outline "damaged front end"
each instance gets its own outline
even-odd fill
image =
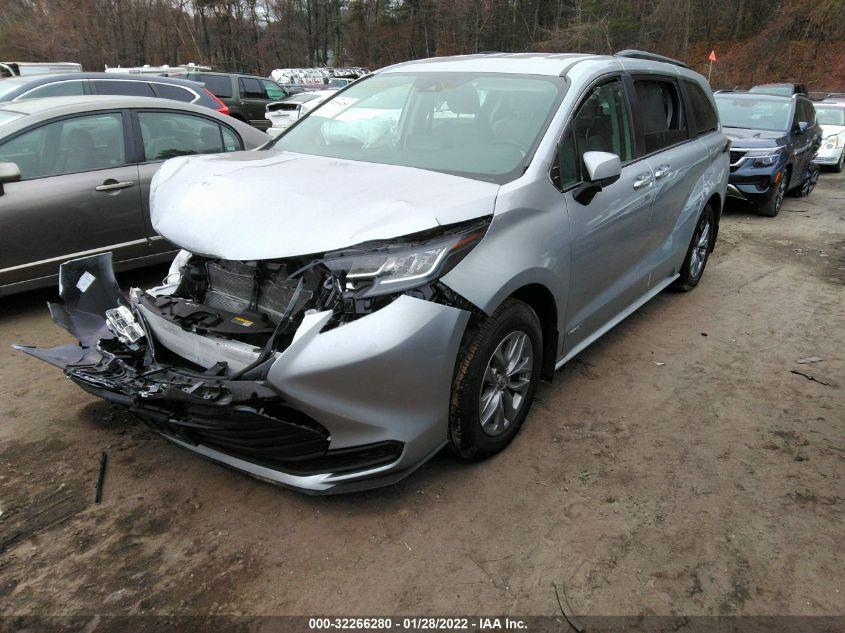
[[[119,290],[108,254],[68,261],[60,267],[60,303],[49,304],[53,319],[78,339],[79,344],[46,349],[14,347],[58,367],[81,388],[125,408],[168,439],[205,456],[258,477],[312,493],[339,492],[387,484],[406,476],[446,443],[452,375],[464,331],[475,308],[436,280],[463,258],[484,235],[489,218],[385,243],[372,243],[328,254],[268,261],[230,261],[181,252],[163,285],[146,291],[131,289],[128,300]]]

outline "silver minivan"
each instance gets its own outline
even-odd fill
[[[251,152],[174,158],[162,165],[151,186],[151,219],[157,232],[183,249],[160,287],[121,294],[105,254],[66,262],[60,269],[60,303],[50,304],[54,319],[78,338],[81,344],[48,349],[18,348],[59,367],[83,389],[125,407],[174,443],[260,478],[311,493],[341,492],[384,485],[403,478],[448,444],[461,458],[479,459],[502,450],[526,420],[537,384],[666,287],[687,291],[699,284],[716,238],[729,175],[729,144],[721,131],[708,82],[679,62],[634,50],[612,56],[552,54],[486,54],[414,61],[386,68],[341,90],[267,146]]]

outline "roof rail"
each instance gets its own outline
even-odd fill
[[[683,67],[689,69],[690,67],[686,64],[678,60],[650,52],[633,49],[627,49],[615,53],[614,56],[647,60],[667,63]]]

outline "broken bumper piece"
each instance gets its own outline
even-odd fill
[[[451,380],[458,348],[469,314],[457,308],[405,296],[364,317],[323,332],[331,312],[306,314],[286,349],[276,352],[269,361],[237,378],[236,371],[249,364],[251,350],[238,348],[234,351],[208,338],[158,322],[138,304],[131,305],[121,294],[111,272],[110,254],[66,262],[60,271],[62,303],[50,305],[54,320],[78,338],[81,344],[44,349],[15,345],[19,350],[61,368],[70,379],[86,391],[125,408],[170,441],[220,463],[268,481],[313,494],[345,492],[387,485],[407,476],[446,444]],[[109,327],[105,314],[122,306],[119,322]],[[132,324],[128,311],[144,334],[127,336],[124,329]]]

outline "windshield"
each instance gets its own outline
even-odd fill
[[[845,126],[845,108],[835,108],[816,105],[817,122],[821,125]]]
[[[31,81],[31,79],[5,78],[7,79],[0,79],[0,99],[3,99],[7,95],[25,85]]]
[[[787,101],[763,99],[753,99],[716,95],[716,102],[722,126],[758,130],[784,132],[788,130],[791,116],[791,101]]]
[[[564,80],[554,77],[483,73],[390,73],[371,76],[358,82],[320,105],[276,141],[275,147],[293,152],[376,163],[407,166],[505,183],[522,173],[563,94]]]
[[[794,92],[794,87],[790,84],[771,84],[767,85],[755,86],[748,91],[752,93],[759,93],[786,96],[791,96]]]

